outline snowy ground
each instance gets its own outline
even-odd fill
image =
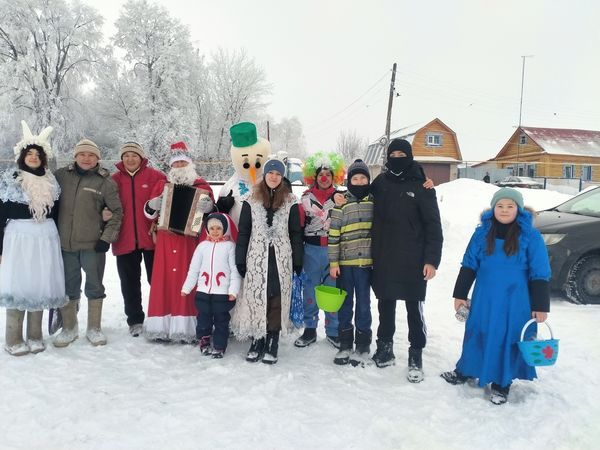
[[[473,229],[496,187],[472,180],[459,180],[437,187],[445,238],[443,259],[438,275],[429,285],[425,310],[430,338],[424,354],[425,382],[416,385],[406,382],[407,333],[404,314],[398,313],[395,347],[397,365],[386,369],[339,367],[331,363],[335,352],[323,339],[323,328],[317,344],[305,349],[293,348],[293,336],[282,340],[278,365],[249,364],[243,360],[248,343],[232,342],[224,359],[214,360],[202,357],[194,346],[156,344],[128,336],[114,258],[110,257],[105,278],[107,294],[103,327],[110,341],[106,347],[94,348],[85,340],[86,303],[79,314],[81,338],[66,349],[57,349],[50,345],[44,353],[17,358],[0,352],[0,448],[91,449],[285,448],[452,449],[591,449],[600,447],[600,347],[596,333],[600,318],[599,306],[577,306],[554,297],[550,319],[561,346],[557,365],[538,369],[538,379],[532,382],[514,382],[507,406],[493,406],[482,389],[468,386],[450,386],[439,377],[440,372],[451,369],[459,355],[463,325],[455,320],[450,297],[462,254]],[[549,191],[522,190],[526,203],[539,210],[559,203],[569,196]],[[374,331],[377,325],[376,305],[373,297]],[[4,331],[5,317],[1,314],[0,329]]]

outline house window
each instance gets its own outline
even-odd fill
[[[585,181],[591,181],[592,179],[592,166],[582,166],[581,179]]]
[[[519,144],[522,145],[527,144],[527,138],[525,134],[521,134],[519,140]]]
[[[575,166],[573,165],[563,165],[563,177],[566,178],[574,178],[575,174]]]
[[[530,177],[535,177],[536,175],[536,167],[538,167],[534,164],[529,164],[525,167],[527,167],[527,176]]]
[[[440,134],[435,134],[431,133],[433,134],[427,134],[426,137],[426,146],[442,146],[442,135]]]

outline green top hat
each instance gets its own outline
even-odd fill
[[[255,144],[258,142],[256,126],[252,123],[248,122],[241,122],[234,125],[229,129],[230,133],[232,145],[234,147],[247,147]]]

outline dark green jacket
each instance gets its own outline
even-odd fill
[[[61,188],[59,211],[58,226],[62,249],[68,251],[76,251],[93,249],[99,239],[109,243],[114,242],[118,237],[122,219],[122,208],[115,182],[111,179],[109,171],[98,165],[81,176],[77,171],[73,162],[67,166],[57,170],[55,176]],[[112,212],[112,217],[106,224],[102,219],[102,211],[105,206]]]

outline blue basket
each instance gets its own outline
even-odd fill
[[[552,329],[547,321],[543,322],[550,331],[551,339],[543,340],[536,340],[538,339],[524,341],[524,335],[526,330],[531,324],[535,323],[535,319],[530,319],[524,326],[521,333],[521,337],[518,346],[525,362],[530,366],[546,366],[553,365],[557,359],[559,347],[559,340],[554,338]]]

